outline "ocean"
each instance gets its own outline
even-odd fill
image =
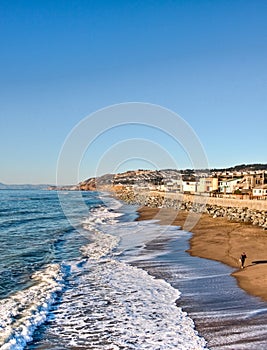
[[[14,191],[2,190],[0,197],[0,350],[24,349],[28,350],[101,349],[147,349],[151,350],[172,349],[267,349],[267,303],[248,295],[238,287],[234,278],[230,276],[232,269],[218,262],[192,257],[186,252],[191,234],[173,226],[161,226],[155,221],[137,221],[137,207],[116,200],[107,193],[82,192],[84,206],[80,206],[75,192],[61,192],[68,204],[68,218],[64,213],[56,191]]]

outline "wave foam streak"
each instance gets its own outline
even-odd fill
[[[29,349],[46,349],[115,350],[131,349],[152,350],[163,350],[168,349],[193,350],[204,349],[206,344],[205,340],[199,336],[194,327],[194,323],[181,308],[177,308],[176,301],[180,295],[179,291],[163,280],[154,278],[141,268],[129,265],[127,258],[133,259],[133,255],[141,253],[148,243],[160,234],[161,229],[153,223],[124,222],[118,218],[123,215],[123,211],[116,212],[105,207],[98,207],[91,210],[89,216],[83,223],[83,228],[87,230],[90,243],[80,248],[82,254],[80,259],[70,262],[71,271],[68,277],[68,285],[58,302],[52,308],[42,329],[35,333],[33,344]]]
[[[163,280],[156,279],[149,275],[145,271],[114,260],[106,260],[100,263],[88,263],[83,268],[83,274],[78,273],[76,283],[72,288],[66,291],[59,306],[55,311],[53,321],[47,331],[46,338],[53,339],[60,337],[60,344],[66,349],[73,347],[78,347],[82,349],[100,349],[104,350],[113,349],[192,349],[196,350],[205,348],[205,341],[196,334],[193,322],[175,303],[180,293]]]
[[[34,283],[31,287],[13,294],[8,298],[0,300],[0,344],[1,350],[16,350],[23,349],[27,342],[31,341],[33,333],[37,326],[45,321],[49,308],[55,299],[56,294],[63,289],[63,275],[60,266],[56,264],[51,264],[44,270],[35,273],[32,277]]]

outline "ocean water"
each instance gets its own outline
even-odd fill
[[[90,192],[82,193],[84,204],[81,208],[74,193],[65,193],[71,223],[64,215],[56,191],[0,191],[0,349],[24,349],[28,350],[73,349],[147,349],[151,350],[172,349],[267,349],[267,304],[247,294],[238,288],[235,281],[230,275],[231,269],[219,263],[193,257],[186,253],[190,234],[176,227],[160,226],[154,221],[136,221],[136,207],[123,204],[105,194]]]

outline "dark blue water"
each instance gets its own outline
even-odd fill
[[[87,242],[84,235],[75,235],[75,230],[70,224],[62,211],[58,198],[57,193],[52,191],[12,191],[2,190],[0,193],[0,297],[4,297],[33,283],[29,278],[33,272],[38,270],[47,264],[53,262],[60,262],[77,257],[79,254],[79,247]],[[93,193],[89,196],[84,193],[83,196],[89,208],[102,203],[97,194]],[[76,215],[78,220],[80,220],[82,213],[78,212]],[[73,206],[75,209],[75,201],[73,201]]]

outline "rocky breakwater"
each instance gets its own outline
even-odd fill
[[[267,211],[265,211],[250,209],[246,207],[226,207],[210,205],[207,205],[204,211],[215,218],[218,217],[225,217],[229,220],[231,221],[248,223],[257,226],[255,225],[265,228],[263,229],[267,229]]]
[[[242,222],[262,227],[263,229],[267,229],[267,210],[260,210],[237,206],[226,206],[211,204],[209,202],[209,197],[208,197],[201,201],[196,200],[188,200],[188,196],[184,196],[180,194],[175,195],[166,193],[158,193],[146,191],[135,191],[121,187],[116,191],[115,191],[117,198],[131,204],[136,204],[142,206],[147,206],[153,208],[161,208],[161,207],[197,213],[206,213],[214,218],[219,217],[224,217],[233,222]]]

